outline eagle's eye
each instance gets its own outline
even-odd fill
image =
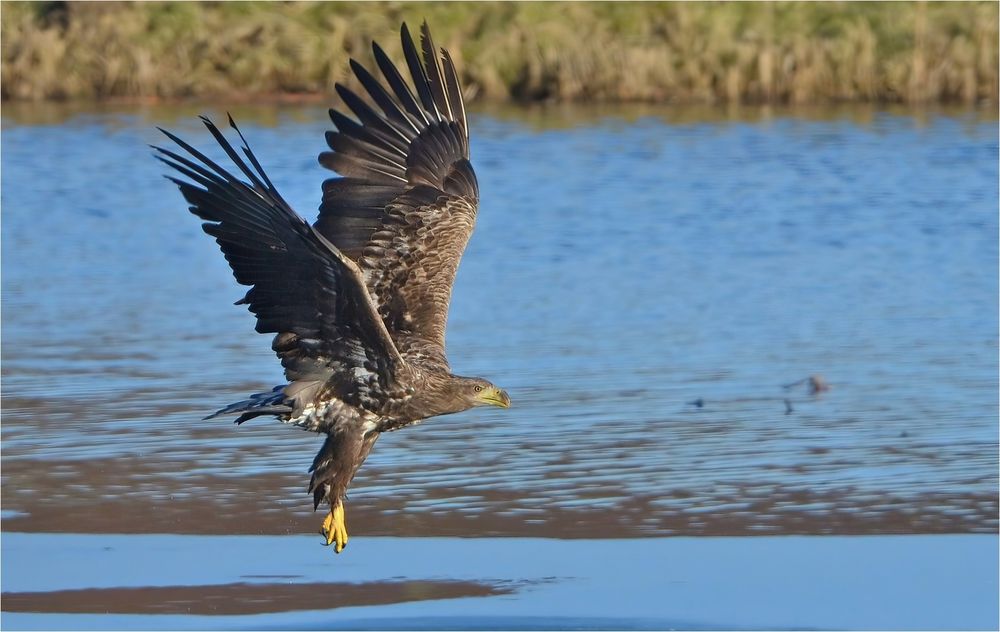
[[[479,385],[475,385],[475,390],[477,393],[482,391],[483,387]]]

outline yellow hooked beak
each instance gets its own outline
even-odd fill
[[[479,398],[483,403],[504,408],[510,408],[510,399],[506,391],[495,387],[493,388],[485,389],[479,396]]]

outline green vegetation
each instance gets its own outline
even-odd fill
[[[998,3],[992,2],[945,3],[737,2],[728,3],[422,2],[357,3],[309,2],[246,2],[38,3],[3,2],[0,14],[3,100],[207,98],[330,94],[334,81],[355,85],[346,62],[349,56],[371,64],[370,39],[377,39],[396,60],[401,57],[396,34],[402,20],[415,27],[426,17],[438,44],[452,50],[470,98],[494,101],[597,101],[795,103],[844,101],[997,103],[998,97]]]

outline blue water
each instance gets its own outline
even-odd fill
[[[996,629],[998,623],[997,538],[986,534],[848,537],[664,538],[564,541],[540,538],[422,538],[416,547],[412,538],[363,538],[365,547],[333,559],[316,553],[319,547],[303,536],[238,537],[228,536],[9,534],[4,536],[4,589],[13,592],[92,588],[198,586],[209,596],[232,582],[268,583],[294,572],[281,583],[344,582],[363,584],[405,579],[431,581],[449,578],[509,586],[514,592],[497,596],[301,611],[278,601],[274,613],[233,616],[192,616],[179,609],[161,615],[16,613],[4,612],[0,621],[5,629],[76,630],[203,629],[492,630],[694,630],[857,629],[898,630]]]
[[[998,476],[998,124],[974,113],[778,113],[733,119],[708,111],[676,119],[670,109],[591,113],[480,113],[472,119],[472,150],[482,195],[478,225],[459,271],[449,320],[448,351],[455,372],[483,376],[508,389],[515,405],[508,411],[473,410],[384,437],[355,482],[350,502],[390,515],[492,515],[535,526],[537,535],[560,536],[550,514],[632,509],[608,535],[694,533],[721,520],[738,519],[746,531],[784,532],[790,515],[871,517],[874,530],[903,530],[996,530]],[[265,421],[235,429],[223,420],[199,421],[222,405],[283,380],[266,337],[254,334],[252,316],[231,303],[242,295],[213,241],[205,236],[146,145],[165,141],[153,127],[159,124],[211,151],[213,142],[193,116],[200,111],[224,120],[218,108],[145,108],[66,112],[46,119],[5,105],[2,142],[3,508],[31,516],[33,508],[116,497],[145,502],[213,495],[213,487],[191,487],[191,476],[239,487],[241,474],[277,474],[300,512],[312,510],[303,487],[318,437]],[[326,172],[315,162],[329,122],[322,107],[250,107],[233,113],[281,194],[304,215],[314,218]],[[813,397],[804,386],[781,387],[820,374],[832,389]],[[99,479],[85,474],[88,461],[113,470]],[[920,520],[930,510],[938,527]]]

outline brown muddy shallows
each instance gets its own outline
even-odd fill
[[[476,505],[456,507],[452,499],[468,493],[461,488],[432,487],[414,492],[364,496],[362,482],[349,503],[349,525],[356,536],[406,536],[616,538],[705,535],[995,533],[998,525],[998,495],[983,493],[946,494],[928,492],[910,497],[865,493],[850,488],[820,491],[769,487],[736,486],[736,494],[710,497],[685,489],[664,490],[661,494],[618,492],[613,504],[595,494],[593,506],[563,508],[511,490],[476,490]],[[172,473],[190,471],[189,463],[120,458],[62,462],[58,467],[40,467],[36,460],[5,460],[2,487],[4,509],[10,512],[2,523],[3,530],[26,532],[224,534],[276,535],[316,533],[321,518],[304,489],[305,477],[281,474],[176,476]],[[581,500],[595,493],[585,489],[576,494]]]
[[[463,581],[402,581],[398,582],[338,583],[289,583],[273,584],[239,583],[211,585],[87,589],[44,592],[5,592],[0,595],[0,609],[6,612],[132,614],[242,615],[307,610],[326,610],[349,606],[381,605],[424,600],[511,594],[514,588]]]

